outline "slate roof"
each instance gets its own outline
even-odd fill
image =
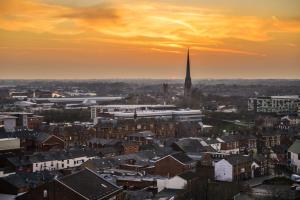
[[[22,172],[14,174],[4,177],[0,178],[4,181],[9,183],[15,187],[16,188],[23,188],[25,187],[30,188],[34,188],[41,184],[49,181],[55,178],[56,177],[62,176],[62,174],[57,171],[39,171],[41,172],[36,172],[30,173],[26,172]]]
[[[90,143],[95,144],[99,144],[108,146],[112,146],[116,145],[116,144],[121,142],[121,140],[111,139],[95,138],[93,138],[87,141]]]
[[[92,163],[96,168],[101,169],[112,168],[116,166],[116,163],[114,158],[94,158],[96,159],[92,159],[85,162],[86,163]]]
[[[208,144],[216,144],[221,142],[216,139],[217,138],[205,137],[200,137]]]
[[[200,138],[183,138],[173,144],[177,145],[182,151],[183,151],[187,153],[193,153],[210,152],[215,152],[216,150],[211,147],[211,146],[207,144],[203,144],[206,143]]]
[[[87,168],[79,172],[69,175],[57,180],[59,182],[75,191],[88,199],[93,200],[100,200],[105,198],[103,197],[106,197],[122,190],[121,188],[109,182],[94,172]]]
[[[144,190],[142,189],[143,190],[132,191],[130,190],[126,191],[126,196],[128,196],[128,199],[133,200],[149,199],[151,199],[153,197],[153,193],[149,191]]]
[[[282,134],[280,132],[272,131],[269,131],[261,133],[262,136],[278,136]]]
[[[108,154],[117,154],[121,151],[117,148],[115,147],[103,147],[105,148],[101,148],[99,151],[100,154],[104,156]]]
[[[143,144],[145,145],[140,145],[140,151],[144,151],[145,152],[150,151],[155,152],[156,155],[160,157],[163,156],[174,153],[175,151],[170,147],[162,147],[156,144]]]
[[[219,137],[226,143],[228,143],[238,141],[239,139],[238,140],[238,135],[232,135],[234,134],[230,135],[226,135]]]
[[[259,154],[258,154],[253,157],[254,161],[261,162],[265,161],[266,159],[265,155]]]
[[[42,152],[38,152],[34,154],[25,156],[21,158],[19,156],[7,158],[8,161],[16,167],[25,166],[31,165],[31,164],[39,162],[44,162],[54,160],[65,160],[70,159],[87,156],[88,157],[92,157],[96,156],[96,152],[92,151],[93,150],[75,149],[71,149],[67,151],[54,151]]]
[[[143,131],[141,132],[135,133],[128,135],[129,137],[133,136],[134,137],[145,137],[143,138],[149,137],[153,137],[155,134],[153,132],[149,131]]]
[[[191,180],[195,178],[196,176],[197,178],[197,174],[195,172],[189,171],[185,171],[187,172],[184,172],[178,175],[180,177],[186,180]]]
[[[171,197],[176,197],[177,195],[182,193],[183,191],[184,193],[184,189],[168,189],[166,188],[164,189],[158,193],[157,193],[153,199],[154,200],[167,200],[173,198]]]
[[[123,155],[118,156],[114,157],[115,159],[118,164],[122,164],[126,163],[126,161],[130,160],[134,160],[136,165],[149,165],[151,164],[151,160],[157,156],[157,154],[156,153],[152,151],[149,151],[145,150],[147,151],[142,151],[135,153]]]
[[[296,139],[298,140],[295,140],[293,144],[289,147],[288,151],[290,152],[297,153],[297,154],[300,153],[300,140]]]
[[[171,156],[182,163],[187,164],[193,163],[194,161],[193,159],[188,156],[184,153],[179,152],[179,153],[172,154]]]
[[[249,140],[250,139],[255,140],[253,139],[257,139],[254,135],[250,134],[245,135],[247,134],[239,134],[238,136],[239,140],[243,140],[248,139]]]
[[[238,154],[233,154],[231,155],[230,155],[224,158],[226,160],[230,163],[230,164],[235,165],[243,163],[250,162],[252,161],[252,158],[250,156]]]
[[[53,135],[51,135],[43,132],[27,131],[23,130],[25,131],[9,132],[8,132],[0,134],[0,138],[18,138],[27,140],[31,140],[39,142],[41,142],[45,140],[51,136]],[[56,136],[54,136],[62,140],[63,141],[62,139]]]

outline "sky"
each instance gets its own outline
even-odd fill
[[[187,49],[190,48],[191,66],[191,76],[195,79],[243,78],[247,79],[258,78],[300,78],[300,0],[165,0],[33,0],[0,0],[0,79],[125,79],[129,78],[166,79],[183,79],[185,74],[186,56]]]

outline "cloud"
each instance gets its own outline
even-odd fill
[[[92,7],[88,7],[72,8],[70,11],[59,16],[57,17],[74,19],[95,20],[117,20],[119,17],[116,9],[111,7],[107,4],[103,4]]]
[[[53,39],[64,35],[67,41],[69,35],[74,35],[78,38],[71,38],[83,43],[94,38],[94,42],[101,46],[102,43],[108,41],[115,44],[128,44],[155,49],[162,49],[159,47],[164,47],[168,51],[177,51],[181,48],[192,47],[198,50],[219,53],[241,54],[251,56],[259,56],[263,55],[255,51],[243,50],[245,47],[234,48],[235,44],[226,42],[231,39],[256,43],[266,43],[275,39],[274,33],[287,34],[300,32],[300,24],[297,17],[280,19],[278,16],[263,17],[252,15],[233,15],[230,11],[209,7],[193,6],[187,3],[183,4],[178,4],[167,1],[110,1],[105,3],[101,0],[96,0],[83,2],[76,0],[76,5],[72,6],[73,5],[71,0],[66,3],[61,0],[49,0],[45,1],[29,0],[0,0],[0,25],[1,29],[12,31],[22,31],[31,32],[35,34],[47,33],[53,34],[47,37]]]
[[[236,54],[248,56],[255,56],[263,57],[267,56],[264,54],[248,51],[239,50],[237,49],[221,48],[216,48],[204,47],[195,47],[191,48],[199,51],[213,52],[218,53],[232,54]]]

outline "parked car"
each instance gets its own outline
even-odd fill
[[[291,180],[295,181],[296,182],[300,182],[300,175],[294,174],[291,175]]]

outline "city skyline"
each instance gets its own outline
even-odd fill
[[[262,1],[210,1],[206,0],[196,1],[192,0],[186,1],[113,1],[91,0],[84,1],[74,0],[2,0],[0,4],[0,53],[1,67],[0,79],[125,79],[136,78],[159,79],[185,79],[186,51],[190,47],[190,53],[193,79],[228,79],[232,78],[253,79],[271,78],[296,79],[300,77],[299,57],[300,53],[300,16],[298,11],[300,7],[300,2],[296,0],[285,1],[279,0],[275,2],[271,0]]]

